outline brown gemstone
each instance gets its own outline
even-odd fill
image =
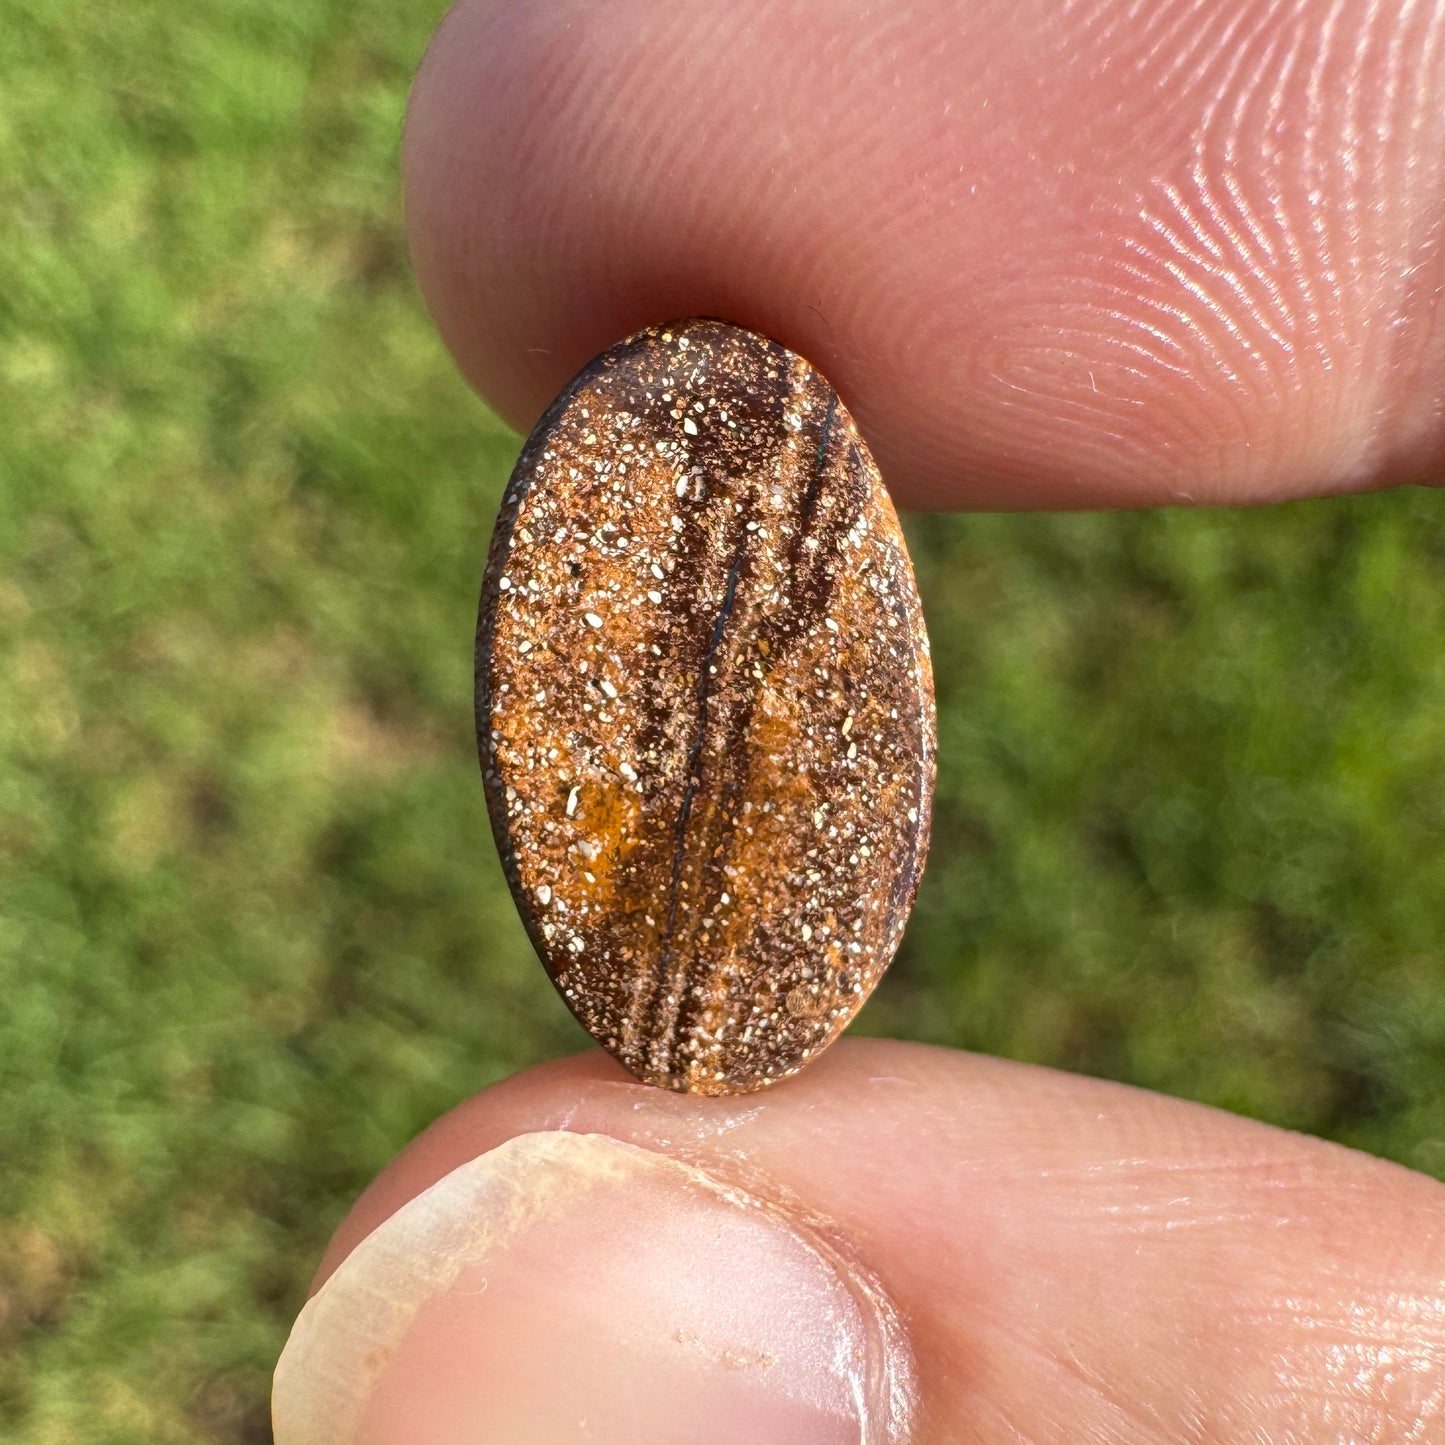
[[[893,957],[916,891],[927,843],[936,726],[927,640],[912,570],[894,510],[856,425],[831,387],[806,361],[766,338],[714,321],[693,320],[640,332],[596,358],[567,387],[531,434],[504,495],[483,587],[477,645],[477,730],[489,812],[517,907],[552,980],[588,1032],[643,1081],[706,1095],[758,1089],[798,1070],[844,1029]]]

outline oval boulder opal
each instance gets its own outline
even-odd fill
[[[803,359],[766,338],[713,320],[692,320],[639,332],[596,358],[566,388],[534,429],[506,488],[484,580],[477,643],[477,735],[490,817],[519,912],[552,980],[587,1031],[642,1081],[712,1095],[759,1089],[797,1071],[844,1029],[892,959],[913,902],[926,849],[934,772],[935,722],[928,645],[912,570],[895,512],[853,420],[827,381]]]

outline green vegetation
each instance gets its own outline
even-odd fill
[[[399,228],[395,154],[407,82],[437,15],[436,0],[208,0],[81,7],[54,0],[0,0],[0,416],[0,1437],[23,1444],[264,1442],[269,1371],[324,1239],[351,1197],[405,1140],[469,1091],[582,1041],[529,953],[493,856],[470,737],[470,647],[477,582],[500,486],[517,444],[456,379],[409,282]],[[916,519],[912,528],[940,675],[942,760],[934,858],[906,948],[861,1026],[1124,1078],[1339,1138],[1445,1176],[1445,494],[1410,493],[1248,514]]]

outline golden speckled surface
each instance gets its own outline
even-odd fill
[[[756,1089],[796,1071],[843,1030],[893,957],[913,900],[927,843],[936,744],[932,684],[921,608],[897,518],[855,424],[827,382],[803,360],[775,343],[717,321],[689,321],[641,332],[601,355],[573,381],[532,432],[506,490],[483,586],[477,660],[478,738],[489,809],[515,900],[552,980],[588,1031],[640,1079],[676,1089],[710,1094]]]

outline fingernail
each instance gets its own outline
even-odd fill
[[[299,1316],[275,1373],[273,1415],[276,1445],[473,1445],[493,1441],[696,1442],[726,1440],[872,1445],[906,1439],[913,1396],[911,1359],[896,1316],[877,1285],[806,1224],[686,1164],[603,1136],[551,1132],[523,1135],[464,1165],[407,1204],[356,1247]]]

